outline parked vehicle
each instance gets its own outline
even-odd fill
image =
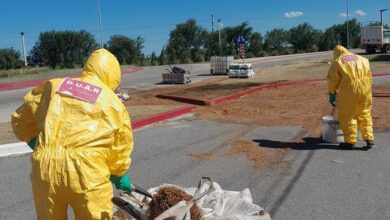
[[[383,53],[387,53],[390,49],[390,29],[386,29],[385,30],[383,26],[366,26],[361,28],[361,45],[362,49],[365,49],[367,53],[374,53],[378,51],[379,50]]]
[[[230,79],[235,77],[238,78],[243,77],[247,78],[254,77],[255,73],[253,70],[252,64],[250,63],[231,63],[229,67],[228,75]]]

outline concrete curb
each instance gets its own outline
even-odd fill
[[[0,91],[14,90],[18,89],[22,89],[36,86],[48,80],[53,79],[51,78],[45,78],[43,79],[29,80],[13,82],[5,83],[0,83]],[[124,68],[122,74],[122,75],[126,75],[131,73],[135,73],[140,71],[144,69],[140,67],[132,67],[130,68]],[[72,74],[71,77],[75,77],[76,76]]]
[[[161,94],[159,94],[155,97],[166,99],[197,105],[214,106],[229,100],[234,100],[246,95],[262,90],[281,87],[296,84],[300,84],[312,82],[326,81],[326,79],[324,78],[315,78],[313,79],[298,80],[294,80],[283,82],[270,84],[253,87],[248,89],[231,94],[224,96],[219,97],[212,99],[199,99],[191,98],[176,96]],[[379,77],[390,76],[390,73],[382,73],[378,74],[373,74],[373,78]]]

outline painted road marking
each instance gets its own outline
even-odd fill
[[[0,145],[0,158],[8,157],[12,157],[24,155],[32,153],[32,150],[26,143],[22,142],[18,142],[20,143],[15,143]]]

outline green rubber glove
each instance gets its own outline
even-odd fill
[[[33,150],[34,150],[36,143],[36,137],[33,138],[29,141],[27,143],[29,147]]]
[[[114,184],[116,189],[118,189],[123,190],[128,192],[132,192],[131,182],[128,176],[126,174],[120,177],[116,177],[118,176],[111,175],[110,179],[113,184]]]
[[[329,93],[329,102],[334,108],[336,106],[335,101],[336,103],[336,93]]]

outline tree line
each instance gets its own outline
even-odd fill
[[[104,46],[116,56],[120,64],[145,65],[159,65],[208,61],[213,55],[226,55],[239,56],[236,38],[241,34],[245,39],[246,58],[255,57],[281,55],[306,52],[325,51],[333,49],[336,44],[347,46],[347,22],[331,26],[323,31],[315,28],[308,23],[303,23],[289,29],[275,28],[267,32],[263,35],[252,28],[247,21],[235,26],[227,26],[218,31],[208,31],[197,23],[196,19],[189,19],[183,23],[177,24],[175,28],[170,32],[168,41],[157,56],[155,52],[147,56],[141,51],[144,47],[144,39],[140,37],[132,38],[122,35],[112,35]],[[82,31],[50,31],[40,33],[37,41],[30,52],[28,63],[34,66],[49,66],[53,68],[68,68],[81,67],[91,52],[99,47],[91,32]],[[19,52],[12,48],[0,49],[0,69],[13,69],[22,67]],[[349,48],[357,48],[360,44],[360,30],[361,24],[355,18],[348,22],[349,30]],[[370,25],[377,25],[377,22]]]

